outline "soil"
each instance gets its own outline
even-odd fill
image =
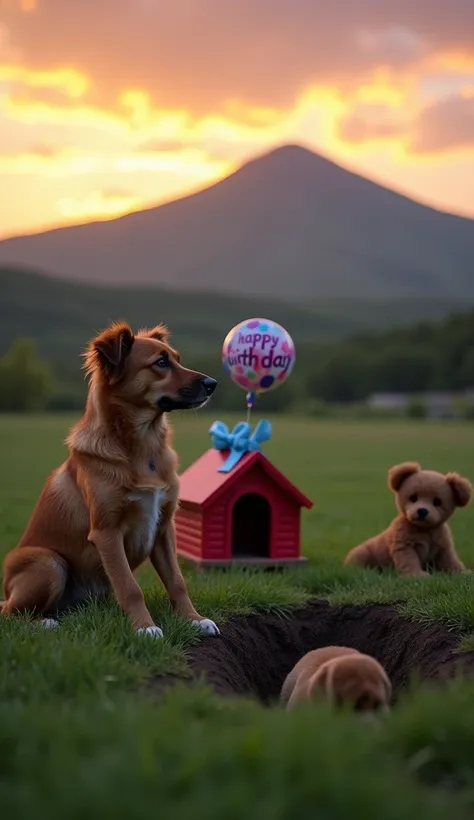
[[[325,601],[315,600],[300,608],[296,608],[287,616],[257,613],[246,616],[236,614],[221,626],[221,636],[204,640],[188,654],[194,682],[203,677],[216,693],[225,696],[251,696],[266,705],[277,699],[284,679],[296,662],[309,650],[328,645],[346,645],[373,656],[384,666],[392,682],[395,700],[414,674],[425,682],[442,683],[458,674],[474,675],[474,652],[461,653],[457,651],[461,635],[439,623],[424,625],[399,615],[393,605],[354,605],[334,606]],[[160,689],[167,687],[177,680],[169,677],[158,685]]]

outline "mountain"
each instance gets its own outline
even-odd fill
[[[219,353],[222,342],[229,329],[240,321],[253,316],[265,316],[279,322],[288,329],[297,345],[336,341],[352,335],[396,325],[408,324],[421,319],[439,319],[459,309],[459,303],[445,299],[414,299],[399,301],[360,303],[342,300],[320,300],[315,304],[301,304],[268,298],[256,298],[197,292],[177,292],[155,287],[100,287],[70,282],[28,271],[0,267],[0,356],[5,352],[14,338],[24,336],[36,338],[41,353],[49,359],[71,363],[74,368],[79,367],[79,354],[93,334],[113,320],[126,319],[135,329],[163,321],[170,327],[173,342],[185,353]]]
[[[194,195],[109,221],[58,229],[34,235],[13,238],[0,242],[0,263],[41,270],[70,280],[108,285],[152,285],[181,290],[208,291],[299,300],[329,298],[377,299],[448,298],[474,301],[474,220],[448,215],[422,205],[348,171],[300,146],[284,146],[249,162],[227,178]]]

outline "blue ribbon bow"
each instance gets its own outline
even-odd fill
[[[254,431],[251,436],[251,426],[246,422],[239,422],[231,432],[225,423],[216,420],[212,425],[209,431],[212,441],[213,447],[218,450],[230,450],[229,455],[225,462],[217,471],[222,472],[229,473],[245,453],[260,450],[260,444],[270,439],[272,430],[271,423],[266,420],[262,419],[258,423]]]

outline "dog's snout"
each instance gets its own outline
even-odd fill
[[[423,507],[421,507],[417,509],[417,517],[423,520],[427,518],[429,513],[428,509]]]
[[[211,377],[207,376],[201,379],[201,383],[204,388],[206,392],[207,396],[211,396],[213,393],[217,385],[217,381]]]

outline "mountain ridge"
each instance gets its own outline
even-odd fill
[[[64,227],[0,241],[0,263],[41,270],[69,281],[114,286],[132,283],[180,290],[208,291],[261,297],[266,295],[297,300],[328,298],[366,299],[370,298],[453,297],[474,301],[474,282],[470,272],[474,266],[474,220],[437,210],[363,177],[303,147],[287,144],[250,160],[227,177],[202,190],[170,202],[109,220]]]

